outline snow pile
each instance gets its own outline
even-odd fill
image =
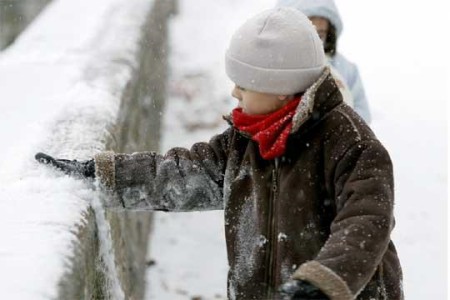
[[[2,297],[6,299],[43,299],[56,298],[58,282],[64,272],[71,254],[77,226],[83,219],[82,215],[97,197],[90,184],[64,176],[52,169],[37,164],[34,160],[34,154],[39,151],[46,152],[57,157],[83,160],[104,149],[109,126],[116,122],[121,96],[136,63],[134,57],[137,50],[141,25],[153,1],[139,0],[58,0],[53,2],[20,38],[7,50],[0,55],[0,142],[0,235],[2,239],[0,250],[0,282]],[[110,281],[114,283],[113,260],[109,259]],[[121,291],[116,285],[111,294],[120,299]],[[111,255],[110,249],[103,249],[106,254]],[[103,238],[108,238],[107,228]]]

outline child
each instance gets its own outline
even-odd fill
[[[309,17],[316,28],[323,43],[328,62],[331,68],[335,71],[334,75],[343,81],[338,83],[348,86],[348,89],[342,88],[341,93],[343,90],[347,100],[350,95],[352,100],[346,102],[350,103],[357,113],[370,125],[371,119],[371,115],[368,101],[366,97],[362,81],[357,66],[337,51],[337,45],[338,39],[343,30],[343,23],[334,0],[277,0],[277,6],[287,6],[295,8],[299,10]],[[345,94],[348,91],[352,92],[349,95]]]
[[[232,93],[240,103],[228,118],[230,126],[226,131],[212,138],[209,143],[196,143],[191,149],[173,148],[164,156],[149,152],[130,154],[99,153],[92,161],[81,162],[55,159],[42,153],[35,155],[40,162],[49,163],[70,174],[96,178],[121,200],[117,203],[128,209],[140,209],[174,211],[225,210],[225,226],[229,265],[228,294],[229,299],[326,299],[339,300],[362,299],[403,299],[400,266],[390,234],[394,225],[393,210],[393,174],[389,155],[363,120],[343,102],[337,86],[327,67],[320,39],[308,18],[297,10],[289,8],[276,8],[262,13],[248,20],[234,35],[226,55],[226,72],[236,85]]]

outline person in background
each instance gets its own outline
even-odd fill
[[[367,124],[371,124],[371,114],[369,105],[357,66],[337,51],[337,45],[338,39],[343,30],[343,23],[338,10],[333,0],[279,0],[276,6],[286,6],[296,8],[305,14],[314,24],[323,43],[325,52],[329,63],[337,72],[332,72],[335,77],[347,103],[365,120]],[[345,84],[351,93],[351,99],[346,93]],[[340,76],[344,79],[344,83],[339,83]]]
[[[164,155],[153,152],[121,154],[108,151],[96,154],[92,160],[80,162],[75,160],[56,159],[40,152],[35,156],[39,162],[52,165],[70,175],[97,180],[109,195],[107,206],[124,209],[160,210],[170,212],[216,210],[224,210],[225,230],[229,268],[228,285],[228,299],[235,300],[288,299],[293,300],[361,300],[376,299],[403,300],[401,267],[390,235],[395,223],[393,214],[394,200],[392,163],[387,151],[364,121],[343,100],[335,79],[330,73],[320,39],[310,20],[298,10],[283,7],[265,11],[247,20],[234,34],[225,57],[227,74],[235,85],[231,93],[237,100],[237,106],[227,118],[230,127],[209,141],[196,143],[190,148],[173,148]]]

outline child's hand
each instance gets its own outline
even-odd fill
[[[329,300],[329,298],[324,294],[316,287],[308,282],[299,280],[291,280],[284,284],[280,288],[280,293],[283,300]]]
[[[42,153],[37,153],[34,158],[39,162],[45,164],[50,164],[60,170],[69,175],[87,178],[95,178],[95,164],[94,160],[91,160],[79,162],[75,160],[56,159],[46,154]]]

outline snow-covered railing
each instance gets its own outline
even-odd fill
[[[54,0],[43,13],[11,46],[0,55],[0,202],[0,296],[5,299],[141,299],[144,294],[145,259],[151,216],[145,213],[105,211],[101,205],[103,196],[92,183],[74,179],[35,162],[33,156],[39,150],[58,157],[83,160],[90,158],[96,153],[108,149],[120,151],[156,150],[158,146],[160,110],[164,102],[166,67],[166,32],[168,16],[174,12],[174,1],[162,0]]]

